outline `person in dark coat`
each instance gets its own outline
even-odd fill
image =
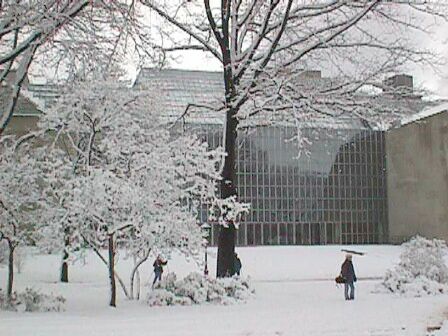
[[[161,280],[161,278],[163,271],[163,265],[164,267],[167,263],[167,261],[164,261],[160,255],[158,255],[153,264],[155,277],[154,278],[152,285],[153,288],[156,282]]]
[[[240,276],[240,272],[241,272],[242,265],[241,261],[238,256],[236,252],[234,255],[234,267],[235,273],[239,276]]]
[[[347,254],[344,262],[341,267],[341,275],[345,280],[344,287],[345,299],[348,300],[354,300],[354,290],[355,292],[354,284],[357,280],[354,269],[352,261],[352,256],[351,254]],[[350,292],[349,294],[349,290],[350,288]]]

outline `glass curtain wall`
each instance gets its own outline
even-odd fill
[[[237,245],[298,245],[321,244],[364,244],[385,242],[387,238],[387,206],[384,132],[365,130],[337,129],[303,129],[303,133],[311,142],[306,148],[299,149],[294,138],[294,130],[286,127],[271,127],[257,129],[247,134],[240,134],[238,139],[237,172],[237,189],[240,200],[251,204],[250,213],[245,216],[237,231]],[[210,126],[205,129],[203,124],[199,133],[203,135],[212,148],[222,144],[222,126]],[[219,227],[212,223],[211,245],[216,245]],[[200,215],[201,222],[208,222],[206,205]]]

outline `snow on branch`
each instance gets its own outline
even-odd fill
[[[186,251],[193,250],[201,245],[201,235],[197,220],[197,208],[200,202],[215,198],[215,183],[221,178],[217,167],[223,156],[221,149],[209,150],[206,144],[193,135],[172,136],[154,97],[129,90],[113,78],[80,81],[67,88],[56,103],[41,119],[39,125],[42,130],[54,130],[52,134],[47,132],[51,159],[46,162],[68,162],[65,171],[71,171],[71,176],[59,177],[60,194],[64,199],[61,204],[66,213],[64,217],[74,234],[78,232],[97,247],[104,245],[109,235],[114,234],[124,244],[136,252],[151,249],[176,248]],[[54,175],[54,169],[48,166],[48,173]]]
[[[209,219],[217,222],[227,228],[232,223],[237,229],[239,223],[241,220],[243,215],[249,212],[250,207],[250,203],[244,203],[237,201],[237,196],[232,196],[225,199],[215,198],[211,206],[210,214]]]
[[[213,49],[213,55],[218,47],[225,75],[227,107],[237,111],[238,118],[244,121],[244,127],[271,124],[278,120],[288,119],[292,122],[324,116],[338,119],[349,117],[366,125],[390,124],[400,116],[415,112],[415,107],[393,103],[394,109],[388,108],[391,97],[389,88],[387,97],[360,94],[368,86],[380,87],[386,77],[397,72],[401,68],[412,63],[436,65],[438,61],[432,50],[422,48],[412,42],[413,31],[428,32],[427,26],[422,25],[421,15],[447,20],[447,5],[436,2],[371,1],[367,2],[324,1],[312,1],[308,3],[289,1],[224,1],[220,4],[207,1],[202,4],[196,1],[173,1],[168,4],[162,1],[148,0],[142,2],[164,18],[158,27],[159,31],[171,32],[169,25],[182,32],[165,40],[166,52],[199,42]],[[334,81],[324,80],[317,83],[299,78],[299,74],[310,68],[332,68]],[[393,96],[397,101],[401,98],[409,98],[409,93],[396,90]],[[376,61],[372,62],[372,54],[376,55]],[[287,111],[279,117],[280,111]],[[413,97],[421,95],[417,91]],[[385,28],[376,29],[378,25]]]
[[[0,114],[0,132],[7,126],[14,109],[14,100],[16,100],[25,77],[31,64],[41,64],[46,70],[45,77],[52,76],[57,79],[72,79],[81,73],[86,73],[101,67],[105,73],[109,71],[111,66],[121,61],[128,55],[131,47],[142,59],[158,59],[157,51],[153,47],[154,43],[149,36],[142,12],[136,1],[100,1],[84,0],[80,1],[62,0],[24,1],[14,0],[2,1],[0,12],[0,85],[11,86],[13,91],[9,98],[10,108]]]

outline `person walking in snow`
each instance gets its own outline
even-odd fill
[[[154,278],[152,285],[153,288],[154,286],[157,281],[161,281],[161,279],[163,271],[163,265],[164,267],[167,263],[167,261],[164,261],[160,255],[158,255],[153,264],[155,277]]]
[[[345,299],[348,300],[354,300],[354,290],[355,292],[354,284],[357,280],[354,269],[352,261],[352,256],[351,254],[347,254],[344,262],[341,267],[341,276],[345,279],[344,288]],[[350,288],[350,292],[349,294],[349,290]]]
[[[234,255],[234,267],[235,273],[239,276],[240,276],[240,272],[241,272],[242,265],[241,261],[238,256],[236,252]]]

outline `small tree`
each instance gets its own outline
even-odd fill
[[[6,145],[9,139],[4,139],[0,144],[0,241],[5,240],[7,243],[9,252],[8,263],[7,300],[11,300],[13,291],[14,269],[14,254],[18,246],[37,240],[36,229],[36,212],[42,205],[42,193],[38,185],[39,171],[34,159],[30,155],[24,147],[19,150],[15,150],[11,144]]]
[[[64,93],[53,108],[42,119],[39,126],[44,130],[53,130],[52,155],[64,155],[64,160],[68,159],[73,174],[61,183],[62,189],[65,228],[78,237],[82,237],[108,266],[111,286],[111,306],[116,306],[116,273],[114,268],[117,243],[127,248],[136,259],[136,264],[131,275],[131,287],[133,287],[135,274],[152,249],[176,248],[185,253],[193,253],[202,243],[200,228],[197,224],[197,208],[200,201],[209,201],[215,197],[215,181],[219,179],[218,164],[222,157],[220,150],[208,151],[207,145],[193,136],[174,136],[166,129],[166,125],[159,115],[156,102],[150,98],[125,88],[113,80],[80,81]],[[128,292],[122,280],[118,278],[127,297],[134,297],[133,288]],[[100,248],[108,246],[108,261],[101,255]],[[65,152],[60,149],[67,145]]]
[[[46,211],[41,214],[41,224],[38,228],[39,234],[41,238],[37,243],[39,248],[47,253],[62,250],[63,252],[60,276],[60,282],[69,282],[69,271],[68,264],[73,251],[80,250],[82,243],[82,239],[72,228],[70,224],[70,220],[67,215],[67,210],[66,206],[72,192],[71,180],[74,176],[73,167],[62,149],[54,147],[50,145],[50,150],[45,146],[35,150],[35,156],[39,163],[42,175],[41,184],[42,191],[45,195],[46,205]],[[59,151],[59,155],[55,153]]]

